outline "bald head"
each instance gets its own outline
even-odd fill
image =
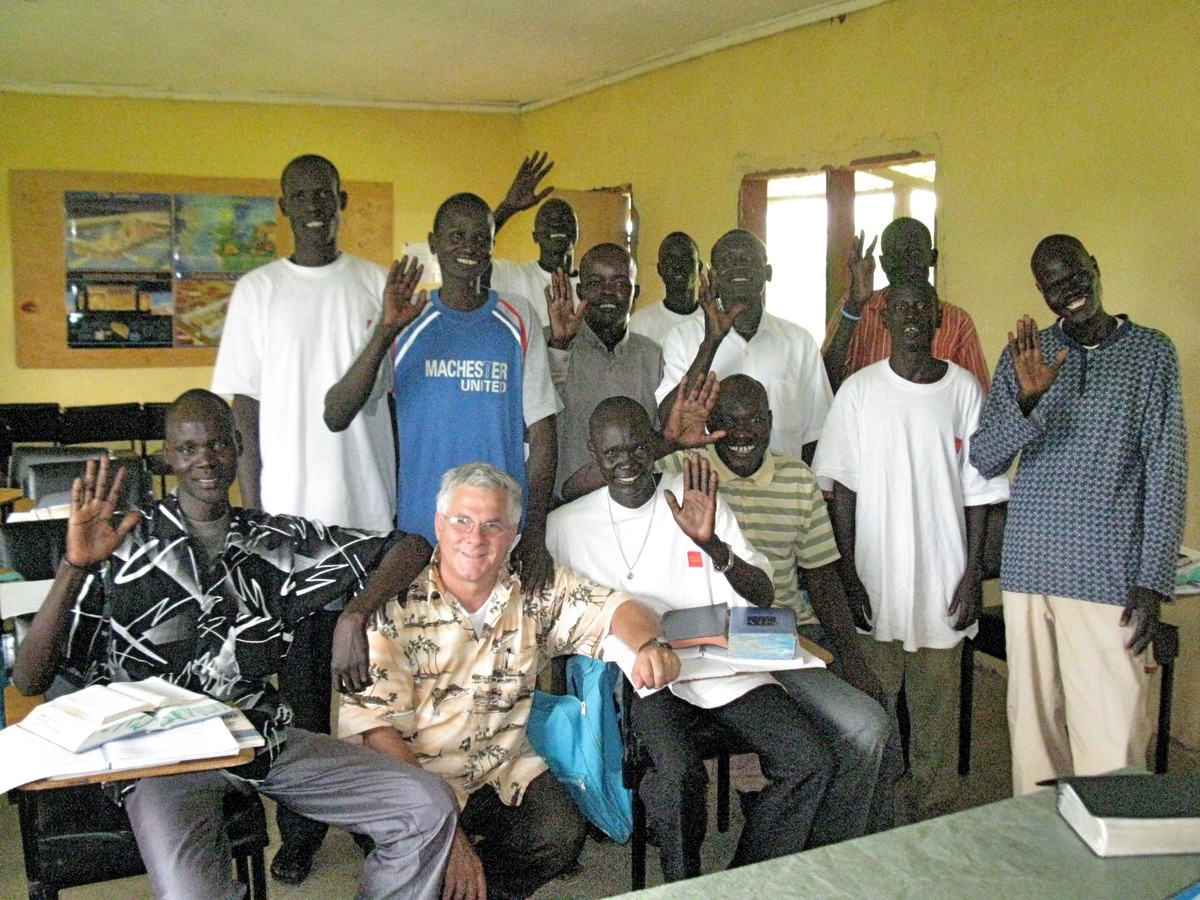
[[[1081,241],[1076,237],[1065,234],[1052,234],[1041,240],[1035,249],[1031,258],[1031,267],[1036,277],[1039,269],[1043,269],[1052,261],[1063,263],[1070,263],[1090,256]]]
[[[187,421],[210,420],[218,423],[228,430],[229,435],[233,436],[234,428],[232,411],[224,399],[209,390],[196,388],[186,391],[170,404],[165,419],[165,429],[169,430],[181,423]]]
[[[589,435],[593,444],[599,435],[610,425],[630,426],[643,423],[648,431],[651,427],[649,417],[644,408],[629,396],[616,396],[605,399],[597,405],[589,419]]]
[[[750,249],[757,252],[765,263],[767,257],[765,244],[754,234],[744,229],[734,229],[727,232],[714,244],[710,255],[715,268],[718,255],[731,248]]]
[[[435,215],[433,226],[434,233],[439,233],[447,217],[451,212],[468,214],[473,217],[480,216],[491,220],[492,212],[485,200],[473,193],[463,192],[451,196],[440,205]]]
[[[903,277],[928,279],[930,268],[936,264],[937,252],[933,248],[931,235],[927,227],[919,220],[909,217],[899,217],[891,222],[883,231],[881,239],[881,264],[890,284]]]
[[[755,404],[759,404],[764,408],[768,406],[768,397],[765,387],[758,381],[750,376],[743,374],[734,374],[722,380],[714,412],[720,415],[725,415],[736,406]]]

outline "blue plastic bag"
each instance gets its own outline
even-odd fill
[[[623,746],[614,698],[614,689],[622,676],[618,666],[575,654],[567,660],[567,693],[561,696],[535,691],[527,732],[534,750],[545,759],[551,771],[566,788],[586,818],[618,843],[628,842],[632,832],[632,792],[624,787],[622,775]]]

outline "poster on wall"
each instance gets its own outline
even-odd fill
[[[275,201],[268,197],[218,195],[68,191],[64,193],[64,244],[66,267],[66,310],[69,347],[215,347],[219,342],[229,297],[238,276],[275,258]]]

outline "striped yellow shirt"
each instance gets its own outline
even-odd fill
[[[798,587],[797,566],[810,569],[826,565],[840,559],[825,502],[814,474],[802,460],[769,449],[759,470],[747,478],[737,476],[724,465],[712,446],[696,452],[705,457],[719,476],[721,495],[725,498],[746,538],[771,563],[776,605],[795,609],[798,625],[815,623],[817,619],[807,598]],[[658,467],[664,472],[681,472],[687,451],[681,451],[659,460]]]

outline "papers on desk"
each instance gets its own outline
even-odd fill
[[[1196,853],[1200,852],[1200,773],[1173,773],[1157,775],[1120,774],[1100,776],[1062,778],[1057,783],[1059,813],[1099,857]]]
[[[741,673],[764,672],[826,666],[823,661],[810,653],[799,642],[791,659],[767,659],[730,656],[728,650],[710,645],[690,647],[675,651],[681,662],[681,670],[677,682],[683,682],[723,677]],[[632,669],[637,653],[611,634],[602,643],[604,661],[616,662],[627,678],[632,680]],[[655,693],[653,689],[641,688],[636,691],[639,696],[644,697]]]
[[[19,726],[0,729],[0,757],[5,761],[0,771],[0,792],[45,778],[65,779],[89,775],[180,763],[191,760],[233,756],[244,746],[262,746],[263,740],[239,711],[234,712],[232,726],[223,718],[214,718],[181,726],[177,728],[140,735],[80,753],[72,753]]]

